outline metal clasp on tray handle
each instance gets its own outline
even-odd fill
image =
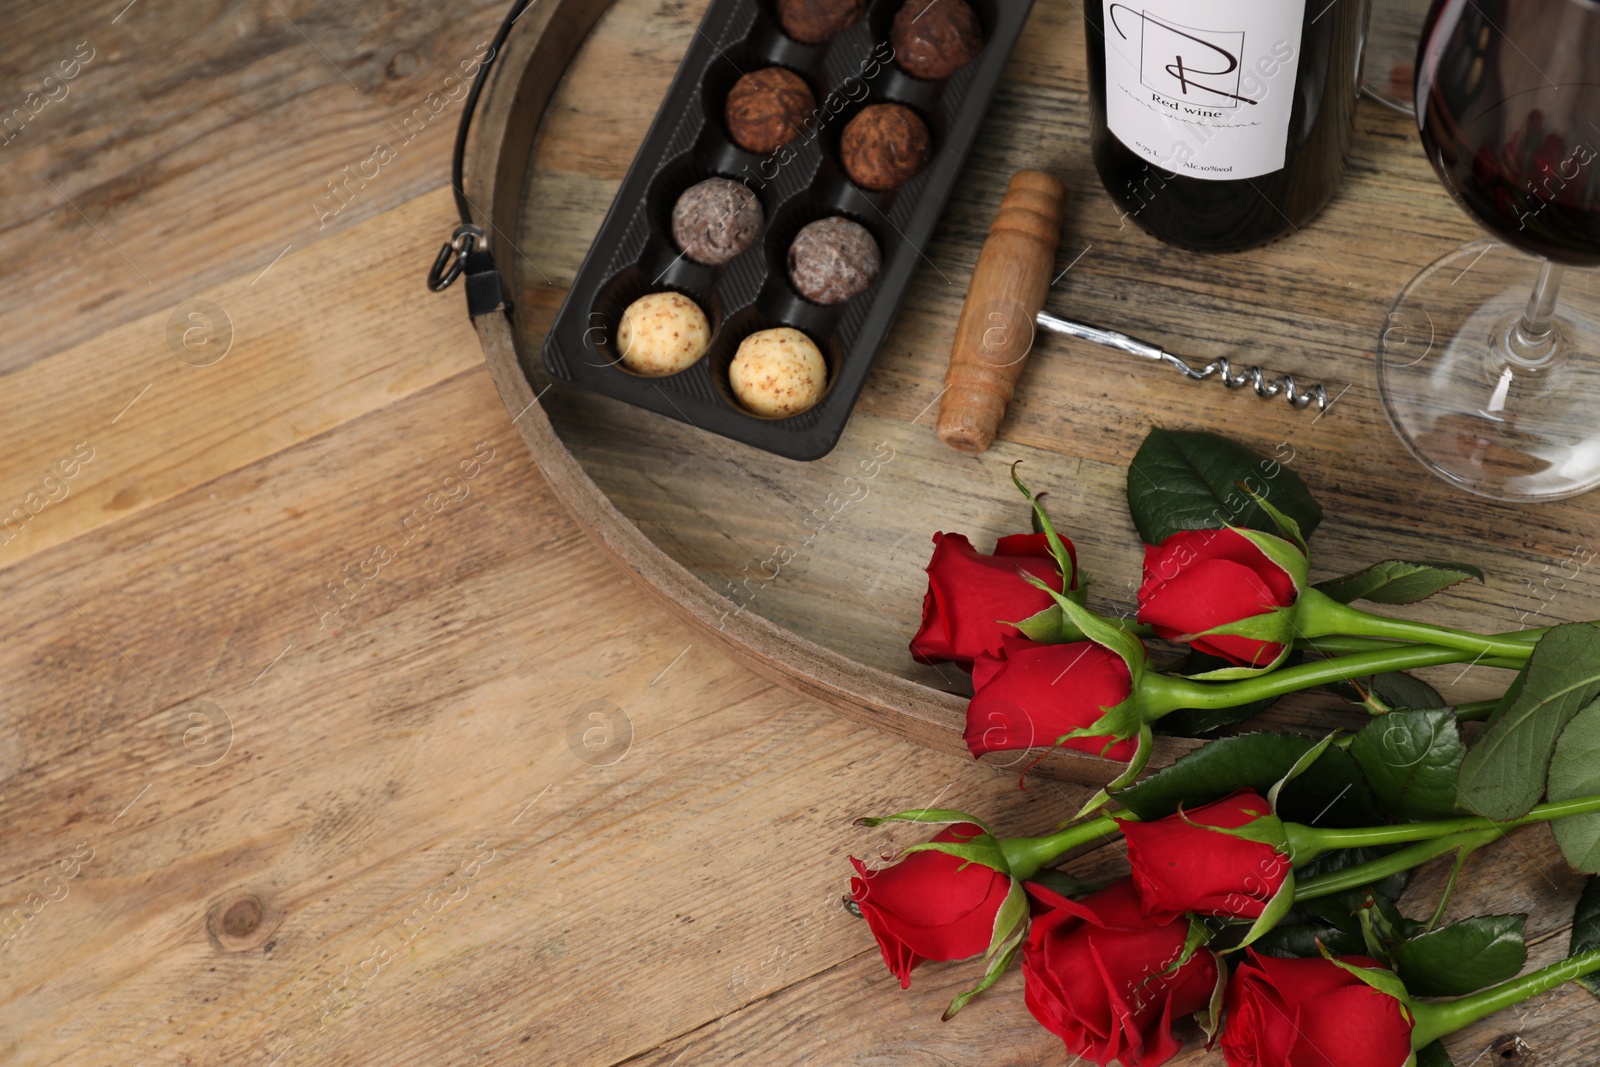
[[[486,236],[480,228],[471,224],[462,224],[456,228],[450,240],[442,246],[428,274],[428,287],[435,292],[441,292],[449,287],[463,272],[468,256],[486,243]]]

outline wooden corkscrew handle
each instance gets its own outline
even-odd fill
[[[1042,310],[1059,242],[1065,203],[1065,188],[1059,180],[1043,171],[1023,170],[1013,175],[979,256],[957,327],[936,427],[939,438],[950,447],[973,455],[987,450],[997,433],[1034,339],[1036,315]]]

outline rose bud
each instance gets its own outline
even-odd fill
[[[1182,962],[1190,924],[1178,919],[1158,923],[1145,917],[1132,880],[1124,878],[1076,902],[1030,884],[1030,894],[1051,908],[1034,918],[1024,950],[1025,1003],[1036,1020],[1063,1040],[1069,1053],[1102,1065],[1118,1059],[1125,1067],[1155,1067],[1174,1057],[1183,1044],[1170,1032],[1173,1019],[1208,1009],[1217,990],[1219,971],[1215,957],[1202,945]]]
[[[1226,1002],[1227,1020],[1220,1046],[1229,1067],[1403,1067],[1411,1058],[1413,1023],[1397,998],[1374,988],[1332,960],[1323,958],[1288,959],[1260,955],[1249,949],[1249,958],[1238,965],[1229,985]],[[1353,956],[1340,958],[1346,965],[1362,968],[1379,968],[1377,961]]]
[[[860,877],[851,879],[851,895],[878,942],[886,965],[899,979],[903,988],[909,988],[911,971],[926,960],[958,960],[980,955],[991,946],[997,917],[1012,888],[1012,876],[991,867],[939,851],[914,851],[892,866],[872,871],[852,856],[851,861]],[[965,842],[984,836],[983,828],[971,823],[957,823],[932,838],[937,842]]]
[[[1058,592],[1063,590],[1060,569],[1043,534],[1012,535],[998,538],[993,556],[979,554],[964,535],[937,533],[932,537],[936,547],[928,565],[929,587],[924,599],[922,624],[909,646],[916,661],[930,664],[952,661],[969,670],[979,654],[999,652],[1002,637],[1019,632],[1007,623],[1024,620],[1055,604],[1050,594],[1027,581],[1018,570],[1036,576]],[[1076,586],[1075,554],[1070,541],[1062,540],[1074,568],[1072,587]]]
[[[1214,803],[1149,822],[1118,820],[1124,834],[1133,877],[1148,915],[1192,913],[1254,919],[1259,917],[1290,876],[1290,859],[1273,844],[1216,832],[1205,827],[1236,829],[1270,818],[1276,823],[1269,802],[1251,790],[1243,790]],[[1281,829],[1264,834],[1282,838]]]
[[[1114,651],[1087,641],[1043,646],[1018,637],[1004,638],[999,656],[982,655],[973,666],[974,695],[967,708],[965,741],[976,759],[986,752],[1055,745],[1064,734],[1096,724],[1105,710],[1129,699],[1133,686],[1128,664]],[[1121,762],[1132,758],[1138,746],[1133,738],[1112,742],[1109,737],[1078,736],[1060,742],[1062,747],[1100,754]]]
[[[1138,621],[1151,625],[1160,637],[1188,641],[1194,648],[1243,666],[1268,667],[1282,658],[1293,639],[1293,625],[1281,610],[1295,604],[1299,591],[1296,578],[1267,556],[1257,544],[1234,529],[1184,531],[1173,534],[1157,546],[1146,546],[1144,577],[1138,593]],[[1279,621],[1263,620],[1254,635],[1206,632],[1260,616],[1276,614]]]

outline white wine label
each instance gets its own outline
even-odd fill
[[[1112,134],[1141,157],[1172,172],[1199,179],[1234,180],[1255,177],[1284,167],[1306,0],[1147,0],[1131,3],[1103,0],[1107,122]]]

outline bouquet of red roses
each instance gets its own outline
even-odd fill
[[[1136,613],[1114,618],[1091,611],[1074,547],[1012,470],[1033,511],[1033,533],[1002,537],[986,556],[959,534],[935,534],[923,620],[910,650],[922,662],[957,662],[973,675],[965,738],[975,757],[1002,750],[1076,748],[1126,763],[1109,785],[1051,835],[1003,836],[969,812],[922,809],[882,819],[943,824],[945,829],[876,870],[855,859],[849,906],[865,918],[902,987],[923,961],[981,958],[984,970],[944,1017],[992,985],[1020,953],[1027,1009],[1076,1055],[1096,1063],[1154,1067],[1178,1053],[1177,1021],[1192,1014],[1231,1067],[1448,1067],[1440,1038],[1482,1017],[1562,984],[1600,971],[1600,885],[1594,878],[1578,903],[1569,959],[1525,975],[1524,915],[1481,916],[1440,924],[1470,853],[1525,824],[1550,821],[1565,859],[1581,873],[1600,873],[1600,627],[1586,623],[1489,635],[1356,609],[1352,601],[1405,605],[1482,574],[1468,565],[1392,560],[1311,585],[1309,543],[1322,511],[1300,478],[1216,435],[1153,431],[1129,468],[1129,506],[1147,549]],[[1371,714],[1361,728],[1320,738],[1248,732],[1217,738],[1142,779],[1157,730],[1203,735],[1242,722],[1282,694],[1326,686]],[[1459,661],[1510,672],[1501,698],[1455,707],[1406,670]],[[1080,883],[1055,865],[1081,848],[1120,838],[1131,873],[1104,886]],[[1425,920],[1402,914],[1396,904],[1411,869],[1438,856],[1455,860],[1440,901]]]

